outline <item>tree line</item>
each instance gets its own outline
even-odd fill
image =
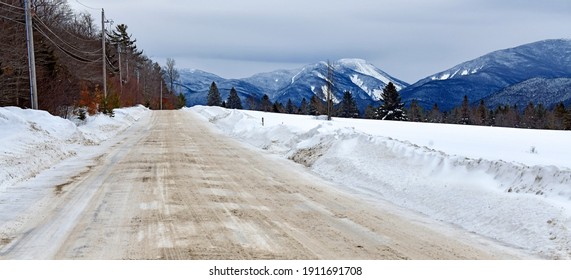
[[[77,14],[73,11],[66,0],[35,0],[32,7],[34,43],[36,64],[39,109],[65,118],[78,113],[78,108],[83,108],[91,113],[102,112],[112,112],[113,108],[142,104],[151,108],[158,108],[160,103],[160,88],[164,88],[163,108],[174,108],[183,106],[179,97],[175,96],[172,87],[168,87],[165,81],[166,69],[146,56],[143,51],[138,49],[136,41],[128,31],[127,25],[120,24],[105,31],[106,43],[106,55],[102,54],[102,29],[97,28],[96,21],[90,14],[85,12]],[[21,0],[0,0],[0,106],[16,106],[24,108],[31,107],[24,9]],[[102,66],[104,58],[106,60],[107,84],[107,97],[104,96]]]
[[[449,111],[441,111],[436,103],[430,110],[423,109],[414,99],[407,108],[401,100],[400,95],[394,84],[390,83],[383,89],[382,98],[383,102],[378,106],[369,105],[363,112],[359,111],[356,101],[351,92],[345,91],[342,100],[334,106],[332,115],[336,117],[373,119],[386,120],[456,124],[490,126],[521,128],[571,130],[571,111],[566,109],[562,102],[550,110],[546,108],[541,104],[537,105],[530,103],[523,109],[513,106],[499,106],[495,109],[488,109],[482,99],[477,106],[471,106],[467,96],[465,96],[461,104]],[[231,89],[228,100],[222,100],[220,93],[215,82],[212,82],[206,101],[208,106],[220,106],[233,109],[245,109],[280,113],[310,115],[325,115],[327,111],[326,102],[313,95],[309,101],[304,97],[297,106],[290,98],[285,105],[277,101],[272,102],[267,94],[263,95],[259,100],[249,97],[246,101],[247,106],[243,106],[235,88]]]
[[[571,130],[571,113],[562,102],[550,109],[541,104],[535,104],[531,102],[524,108],[520,108],[516,105],[502,105],[498,106],[494,109],[489,109],[486,105],[484,100],[480,100],[477,106],[471,105],[467,96],[464,96],[462,103],[448,112],[441,111],[435,103],[430,110],[424,110],[414,99],[411,103],[408,109],[410,121],[422,122],[457,124],[504,127],[538,129]]]

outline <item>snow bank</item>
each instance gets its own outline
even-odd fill
[[[8,187],[35,176],[40,172],[51,167],[65,159],[76,155],[80,146],[85,145],[96,145],[125,129],[146,114],[149,110],[142,106],[130,108],[114,110],[115,114],[113,118],[100,114],[88,117],[85,121],[76,120],[74,122],[53,116],[44,111],[30,110],[25,110],[15,107],[0,107],[0,193]]]
[[[216,125],[222,131],[255,146],[283,156],[308,166],[311,170],[370,201],[387,200],[396,204],[509,245],[546,258],[571,259],[571,157],[565,143],[571,143],[570,133],[562,131],[518,130],[514,129],[343,119],[337,118],[330,122],[315,117],[277,114],[197,106],[189,109]],[[536,152],[529,150],[531,142]]]

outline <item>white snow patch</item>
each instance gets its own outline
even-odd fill
[[[354,69],[357,72],[365,75],[370,76],[382,81],[383,83],[387,84],[392,81],[387,77],[379,72],[374,66],[361,59],[342,59],[338,62],[347,65]],[[402,88],[399,84],[394,84],[398,91],[402,89]]]
[[[302,70],[292,77],[291,83],[292,85],[295,81],[295,80],[297,77],[298,76],[304,71],[305,71],[305,68],[302,69]]]
[[[448,73],[444,73],[446,74],[441,75],[439,79],[440,80],[445,80],[449,78],[450,78],[451,75]]]
[[[371,96],[373,100],[377,101],[381,100],[382,95],[382,90],[377,89],[369,90],[367,86],[363,83],[365,82],[361,80],[357,74],[353,74],[350,78],[353,84],[357,85],[360,88]]]
[[[89,117],[84,121],[72,121],[53,116],[44,111],[32,110],[26,110],[15,107],[0,107],[0,170],[0,198],[2,198],[2,192],[8,188],[35,176],[41,172],[68,158],[75,156],[82,147],[96,145],[110,138],[131,125],[149,111],[144,106],[123,109],[114,109],[114,118],[101,114]]]
[[[571,141],[571,135],[564,131],[548,131],[382,121],[336,118],[332,121],[325,121],[315,117],[232,110],[197,106],[187,109],[204,117],[225,133],[258,147],[294,160],[307,166],[313,171],[369,201],[389,201],[406,208],[420,212],[434,219],[459,226],[467,230],[540,257],[556,259],[571,259],[571,150],[566,148]],[[528,153],[532,144],[539,153]],[[265,119],[265,126],[261,126],[261,117]]]

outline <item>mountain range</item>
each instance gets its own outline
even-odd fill
[[[225,79],[216,75],[202,71],[185,69],[179,71],[182,85],[188,106],[204,104],[212,81],[216,83],[223,99],[227,99],[230,89],[234,86],[243,102],[250,97],[260,100],[261,96],[267,94],[272,102],[277,101],[285,105],[290,98],[294,104],[299,105],[304,97],[308,102],[313,95],[317,95],[320,99],[325,100],[326,78],[328,74],[326,61],[308,65],[300,69],[288,70],[281,70],[265,73],[260,73],[244,79]],[[391,81],[399,90],[408,86],[408,84],[393,77],[364,60],[358,59],[342,59],[331,63],[333,80],[333,100],[336,104],[341,100],[345,91],[350,91],[356,99],[357,104],[362,112],[368,104],[380,104],[382,89]]]
[[[429,76],[411,85],[390,75],[363,59],[342,59],[331,63],[333,71],[333,102],[339,102],[345,91],[350,91],[356,100],[361,113],[367,105],[380,105],[382,89],[391,81],[401,93],[403,102],[408,103],[416,99],[422,107],[429,109],[436,103],[441,110],[449,110],[461,104],[465,94],[474,105],[483,99],[490,108],[500,105],[526,104],[530,102],[537,104],[541,103],[549,108],[560,102],[571,105],[571,40],[560,39],[541,41],[512,48],[493,52],[470,61],[464,62],[449,69]],[[324,91],[326,86],[327,66],[326,61],[304,66],[300,69],[282,70],[258,74],[242,79],[226,79],[204,71],[184,69],[180,70],[180,82],[189,106],[206,103],[206,97],[211,83],[216,82],[223,99],[227,98],[231,88],[235,87],[243,101],[250,97],[258,100],[266,93],[272,102],[276,101],[284,104],[290,99],[298,106],[303,98],[309,100],[314,94],[325,101]]]

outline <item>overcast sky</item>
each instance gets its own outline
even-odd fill
[[[116,24],[125,23],[139,46],[150,57],[164,66],[167,57],[175,59],[177,68],[194,68],[214,73],[226,78],[244,78],[256,73],[282,69],[292,69],[320,61],[344,58],[363,58],[389,74],[410,83],[493,51],[546,39],[571,38],[571,0],[565,0],[327,0],[131,0],[67,0],[77,12],[90,11],[100,23],[101,7],[105,9],[106,17]]]

